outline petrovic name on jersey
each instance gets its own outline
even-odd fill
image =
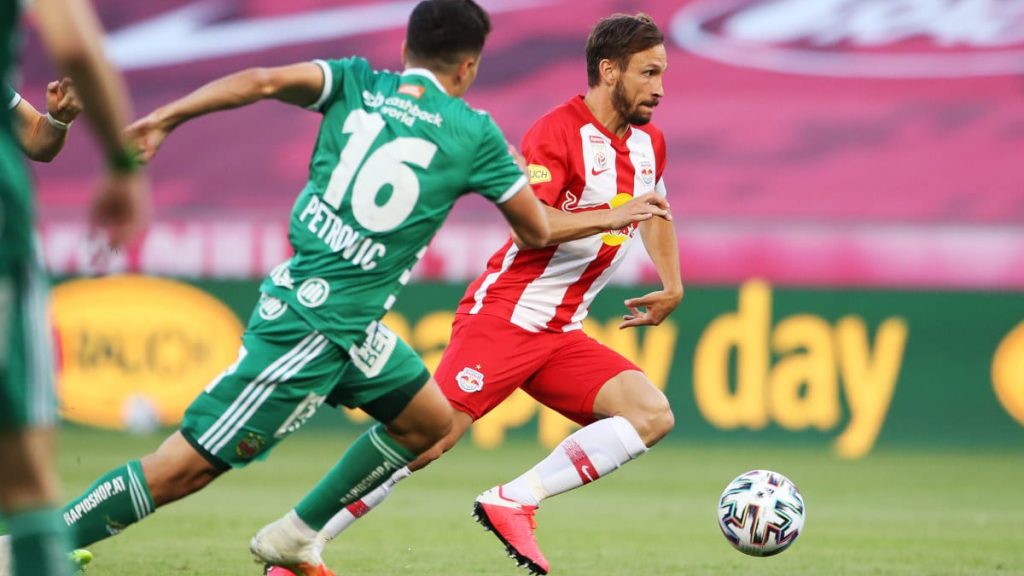
[[[299,217],[300,222],[307,224],[306,228],[334,252],[340,254],[342,258],[351,261],[353,265],[361,267],[365,272],[377,267],[377,259],[384,256],[388,250],[383,244],[361,234],[335,213],[334,209],[326,204],[316,195],[310,195],[306,205]]]

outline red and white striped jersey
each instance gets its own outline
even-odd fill
[[[529,165],[530,181],[539,199],[548,205],[570,212],[616,207],[638,195],[655,190],[664,196],[666,192],[662,177],[666,157],[664,136],[652,125],[630,127],[624,137],[617,138],[595,119],[581,96],[576,96],[539,119],[524,137],[521,150]],[[635,239],[636,224],[626,228],[539,249],[520,249],[510,240],[490,258],[486,271],[469,286],[458,308],[459,313],[491,315],[501,317],[526,330],[563,332],[580,329],[595,296],[607,283]]]

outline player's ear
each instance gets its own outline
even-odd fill
[[[468,87],[475,79],[478,69],[480,57],[479,55],[472,55],[474,56],[469,56],[462,61],[457,70],[456,75],[459,84]]]
[[[407,42],[403,39],[401,46],[401,60],[403,68],[408,66],[407,47]]]
[[[599,62],[598,67],[601,80],[603,84],[613,86],[617,83],[621,71],[619,65],[614,61],[610,59],[604,59]]]

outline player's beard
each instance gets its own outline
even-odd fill
[[[638,109],[642,105],[646,105],[652,108],[658,104],[655,102],[642,102],[635,105],[631,105],[630,100],[627,96],[625,87],[623,82],[619,80],[613,89],[612,94],[612,104],[614,108],[629,124],[641,126],[651,122],[651,115],[645,115]]]

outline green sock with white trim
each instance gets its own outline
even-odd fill
[[[11,536],[11,550],[13,554],[13,574],[17,576],[34,576],[38,575],[57,576],[67,576],[71,574],[71,564],[68,559],[68,552],[66,530],[54,508],[13,513],[8,518],[9,528]],[[7,567],[0,567],[0,571],[4,571]]]
[[[73,547],[80,548],[114,535],[152,513],[155,509],[155,505],[142,472],[141,461],[135,460],[109,472],[95,481],[82,495],[68,503],[64,508],[62,516],[65,523],[70,529]]]
[[[297,514],[312,530],[319,531],[337,513],[390,478],[393,473],[413,460],[415,456],[389,436],[384,430],[383,426],[378,424],[371,428],[353,443],[340,460],[301,501],[294,509]]]

